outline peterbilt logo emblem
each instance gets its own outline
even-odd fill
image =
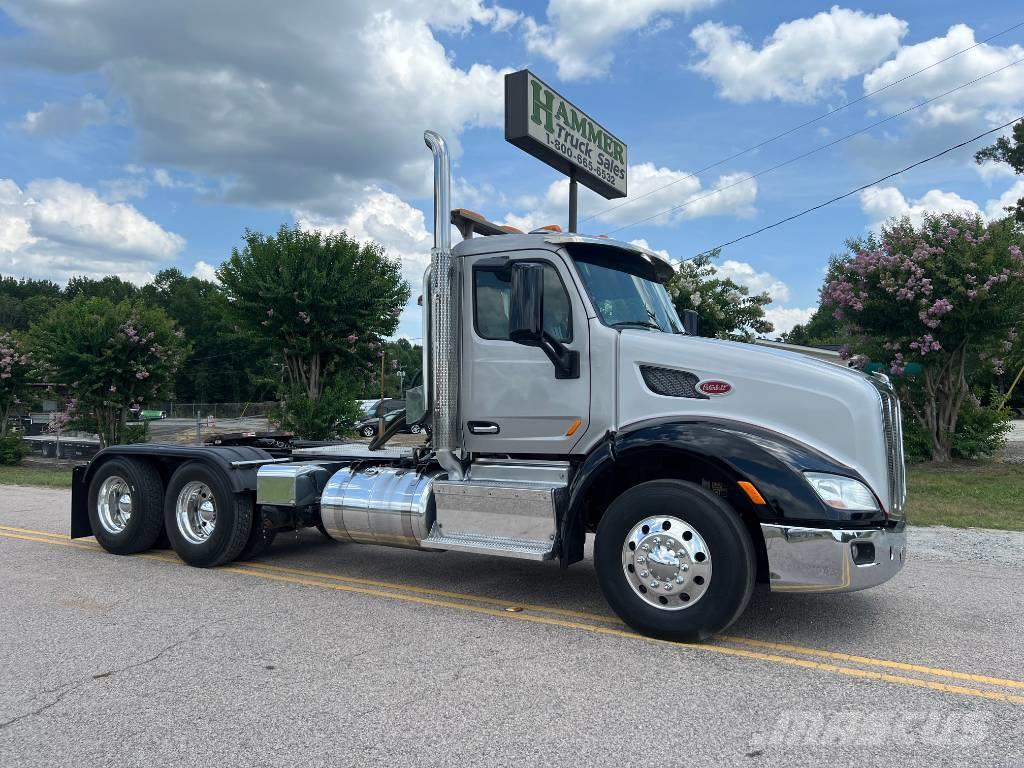
[[[727,382],[719,380],[707,380],[701,382],[697,385],[697,389],[704,394],[711,396],[723,396],[729,394],[732,390],[732,385]]]

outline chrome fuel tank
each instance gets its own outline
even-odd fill
[[[433,480],[442,472],[419,473],[414,470],[389,467],[372,467],[360,469],[344,468],[331,477],[321,497],[321,518],[327,533],[337,540],[405,547],[422,548],[421,543],[428,535],[436,516],[432,487]]]

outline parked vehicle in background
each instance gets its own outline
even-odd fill
[[[449,150],[440,136],[427,131],[435,169],[434,246],[423,289],[424,385],[408,389],[406,412],[387,415],[388,430],[370,442],[256,447],[256,443],[197,447],[147,444],[109,447],[73,475],[71,537],[94,536],[110,553],[129,554],[151,548],[164,532],[176,553],[191,566],[211,567],[264,552],[278,532],[314,526],[336,540],[437,551],[450,550],[532,560],[558,559],[564,568],[583,558],[587,534],[593,534],[597,580],[609,604],[625,622],[643,634],[684,641],[702,640],[728,627],[745,609],[758,579],[777,592],[846,592],[878,585],[898,573],[905,560],[905,482],[899,402],[887,378],[835,366],[800,354],[698,337],[695,312],[681,321],[665,287],[674,269],[664,257],[634,244],[543,229],[525,234],[462,210],[450,211]],[[385,448],[386,437],[403,423],[432,426],[427,445]],[[451,248],[451,223],[462,232],[464,241]]]
[[[166,411],[154,409],[144,409],[138,406],[135,406],[128,409],[128,415],[130,419],[137,421],[146,421],[166,419],[167,415]]]

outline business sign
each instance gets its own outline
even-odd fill
[[[580,183],[607,199],[626,197],[627,191],[627,146],[623,142],[528,71],[523,70],[505,75],[505,136],[506,140],[563,173],[575,176]]]

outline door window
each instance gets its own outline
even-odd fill
[[[511,270],[507,268],[475,268],[474,273],[474,307],[476,332],[482,339],[509,340],[509,315]],[[556,269],[551,264],[544,264],[544,331],[557,341],[567,343],[572,341],[571,301]]]

